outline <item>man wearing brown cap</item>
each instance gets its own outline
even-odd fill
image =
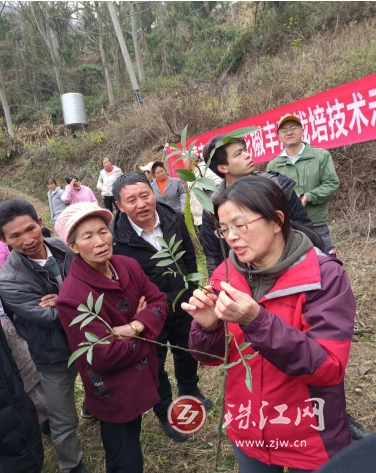
[[[329,152],[323,149],[310,146],[308,142],[302,142],[303,128],[300,120],[296,115],[286,114],[277,124],[278,135],[281,142],[285,147],[280,155],[271,161],[267,167],[267,171],[275,171],[284,174],[296,182],[295,190],[313,223],[315,231],[319,233],[324,243],[325,253],[333,252],[334,247],[330,239],[328,225],[328,200],[339,186],[339,180],[335,170],[332,158]]]

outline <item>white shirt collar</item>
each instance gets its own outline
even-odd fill
[[[133,222],[131,218],[127,215],[127,217],[131,225],[136,232],[138,236],[141,236],[142,232],[147,230],[145,230],[143,229]],[[153,230],[159,226],[160,224],[160,220],[157,211],[155,211],[155,224],[153,228]]]

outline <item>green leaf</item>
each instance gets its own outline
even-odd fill
[[[194,227],[193,218],[190,206],[190,195],[188,192],[187,197],[185,202],[184,219],[189,232],[192,236],[195,236],[195,231]]]
[[[185,250],[183,251],[178,252],[175,256],[174,254],[175,261],[178,261],[186,252]]]
[[[249,391],[252,392],[252,376],[250,366],[247,364],[249,363],[243,363],[244,366],[246,370],[246,378],[245,383]]]
[[[226,369],[229,369],[237,365],[242,362],[242,361],[241,357],[240,359],[236,361],[229,364],[224,365],[225,370]]]
[[[90,292],[87,299],[87,306],[90,312],[92,311],[93,307],[93,297],[92,292]]]
[[[180,154],[173,162],[173,164],[182,160],[185,158],[186,158],[186,154],[182,152],[180,152]]]
[[[79,346],[84,346],[91,345],[91,342],[82,342],[77,345]]]
[[[185,276],[185,280],[188,281],[198,281],[204,279],[205,276],[203,274],[199,273],[192,273]]]
[[[73,352],[68,361],[68,367],[80,356],[84,353],[90,349],[90,347],[88,346],[86,346],[79,349],[74,352]]]
[[[171,253],[173,256],[181,243],[181,241],[176,242],[175,244],[171,250]]]
[[[175,149],[181,151],[180,147],[175,143],[169,143],[169,147],[173,149]]]
[[[175,156],[179,156],[172,162],[174,163],[182,159],[184,159],[184,155],[183,155],[181,150],[179,151],[175,151],[167,155],[167,159],[173,158]]]
[[[180,298],[186,290],[185,288],[181,290],[176,297],[173,302],[172,306],[172,310],[175,311],[175,308],[176,304]]]
[[[77,310],[83,312],[87,312],[88,310],[88,309],[84,304],[80,304],[77,308]]]
[[[162,258],[169,257],[171,254],[170,250],[168,250],[164,249],[166,250],[161,250],[156,253],[152,256],[151,255],[150,259],[157,259]]]
[[[90,313],[83,313],[85,314],[81,314],[73,319],[69,326],[71,326],[80,322],[85,319],[89,314],[90,316]]]
[[[162,275],[163,276],[167,274],[170,274],[174,276],[175,278],[176,276],[176,271],[175,273],[172,269],[168,269],[170,270],[164,272]]]
[[[88,351],[87,354],[87,361],[90,365],[92,364],[93,350],[93,346],[91,346]]]
[[[101,340],[97,343],[99,344],[103,344],[102,345],[106,344],[110,344],[110,341],[108,340]]]
[[[214,208],[213,203],[209,196],[203,191],[201,190],[196,187],[192,189],[193,193],[202,206],[212,214],[214,214]]]
[[[163,260],[158,262],[156,265],[156,266],[161,267],[167,266],[174,263],[174,260],[170,259],[166,259],[168,260]]]
[[[190,159],[195,160],[195,159],[191,157],[191,154],[196,142],[198,141],[196,140],[195,140],[191,142],[189,146],[187,152],[188,150],[188,154],[190,158]]]
[[[85,336],[87,340],[94,343],[99,341],[99,340],[98,336],[90,332],[85,332]]]
[[[171,238],[169,242],[168,241],[168,246],[171,252],[171,249],[173,246],[175,242],[176,234],[174,234]]]
[[[243,138],[244,136],[251,135],[260,130],[260,127],[256,127],[252,126],[253,127],[247,127],[241,128],[234,130],[226,135],[219,141],[216,144],[215,149],[217,149],[222,146],[229,143],[235,138]]]
[[[91,322],[92,320],[96,318],[96,316],[91,316],[87,318],[82,322],[82,323],[80,327],[80,330],[85,326]]]
[[[99,314],[100,311],[103,303],[104,294],[103,292],[98,298],[95,304],[95,313],[98,314]]]
[[[196,180],[195,175],[193,172],[185,169],[175,169],[175,171],[179,176],[179,177],[185,181],[189,182],[193,182]]]
[[[181,136],[181,142],[183,149],[186,149],[186,140],[187,132],[188,124],[183,130]]]
[[[199,177],[196,182],[202,187],[205,189],[211,190],[214,192],[218,191],[217,190],[217,187],[215,183],[209,178],[205,177]]]
[[[243,343],[239,346],[239,351],[242,351],[249,347],[252,344],[248,342],[245,342]]]
[[[160,243],[162,247],[169,249],[168,245],[164,239],[164,238],[156,236],[155,239],[156,241]]]
[[[244,355],[243,358],[245,360],[249,360],[255,357],[258,353],[257,351],[256,353]]]

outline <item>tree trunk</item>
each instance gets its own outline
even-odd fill
[[[110,107],[114,106],[115,101],[112,84],[108,66],[108,63],[106,55],[103,44],[104,35],[101,12],[100,11],[99,2],[95,2],[95,10],[97,15],[99,31],[99,46],[102,64],[102,66],[104,71],[106,87],[109,100]]]
[[[106,3],[109,10],[114,27],[117,36],[123,55],[126,66],[130,79],[134,93],[138,102],[141,107],[143,103],[136,76],[134,72],[131,60],[124,38],[119,21],[114,5],[112,1],[109,1]]]
[[[130,6],[131,23],[132,31],[132,38],[134,46],[137,64],[139,80],[142,82],[145,80],[145,76],[144,72],[142,56],[141,54],[139,41],[138,37],[137,18],[134,7],[134,2],[131,1],[129,2]]]
[[[0,98],[3,108],[8,132],[10,136],[14,137],[14,132],[12,127],[12,123],[11,116],[7,100],[6,98],[5,87],[2,74],[0,69]]]

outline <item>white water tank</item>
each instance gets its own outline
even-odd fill
[[[87,120],[83,95],[78,93],[68,93],[61,95],[62,108],[63,110],[64,123],[67,127],[71,126],[82,125],[87,125]]]

